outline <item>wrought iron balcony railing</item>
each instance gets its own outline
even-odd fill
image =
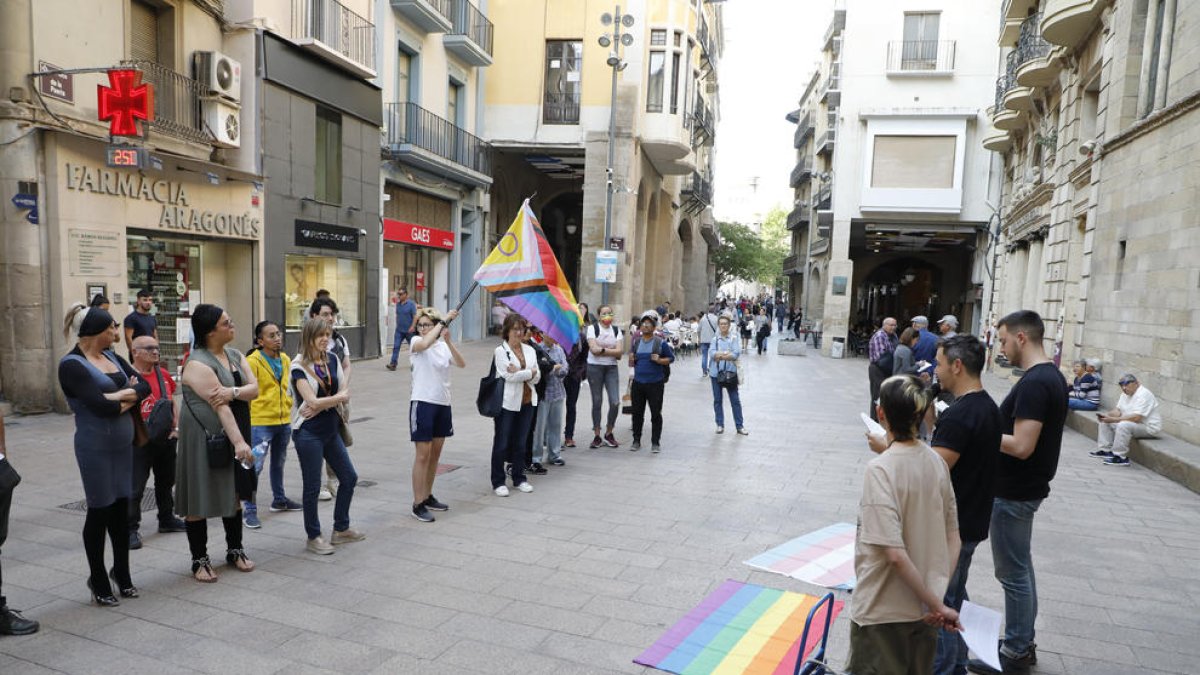
[[[344,58],[369,70],[374,70],[375,54],[375,26],[365,18],[360,16],[336,0],[292,0],[292,39],[297,40],[316,40]]]
[[[954,70],[956,47],[956,41],[917,40],[919,41],[893,41],[888,44],[887,68],[889,72],[946,72]]]
[[[402,154],[401,147],[408,145],[416,147],[479,173],[491,176],[491,146],[477,137],[452,123],[413,103],[393,103],[385,105],[386,140],[388,153],[394,157]]]
[[[1005,71],[997,78],[995,100],[995,111],[999,112],[1004,110],[1003,100],[1006,93],[1016,86],[1015,73],[1018,63],[1018,52],[1014,50],[1007,55]]]
[[[802,147],[807,137],[813,133],[812,118],[811,110],[801,119],[794,134],[794,147],[798,149]]]
[[[204,126],[201,102],[207,93],[205,86],[200,82],[155,62],[127,60],[121,64],[141,70],[143,82],[153,84],[155,91],[155,119],[150,125],[152,130],[189,141],[204,143],[210,142],[213,136]]]
[[[831,210],[832,188],[832,184],[827,184],[818,191],[816,199],[816,210],[825,211]]]
[[[493,25],[482,12],[467,0],[456,0],[452,16],[453,27],[449,35],[464,35],[481,48],[490,56],[493,50],[493,37],[494,29]]]
[[[693,172],[691,180],[685,183],[681,192],[685,202],[684,207],[686,211],[693,213],[701,211],[712,203],[712,183],[699,172]]]
[[[1050,52],[1052,45],[1045,40],[1042,36],[1040,28],[1042,13],[1035,13],[1026,18],[1022,23],[1020,27],[1016,61],[1018,67],[1023,64],[1038,58],[1046,57]]]
[[[812,172],[812,164],[808,158],[804,158],[799,161],[793,169],[790,175],[789,184],[791,187],[795,187],[810,177]]]
[[[580,93],[561,93],[545,92],[543,103],[543,122],[547,124],[578,124],[580,120]]]

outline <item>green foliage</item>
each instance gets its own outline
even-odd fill
[[[721,246],[711,252],[711,259],[715,262],[718,287],[734,279],[775,284],[781,275],[783,259],[789,254],[788,235],[786,227],[786,214],[781,208],[773,208],[764,220],[758,234],[744,224],[727,222],[717,223],[722,241]]]

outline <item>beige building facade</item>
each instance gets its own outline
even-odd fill
[[[1035,309],[1047,320],[1047,348],[1066,370],[1076,358],[1098,358],[1104,363],[1103,401],[1113,405],[1120,393],[1115,383],[1122,373],[1134,372],[1159,400],[1166,433],[1200,443],[1200,343],[1195,334],[1200,322],[1200,223],[1200,112],[1200,47],[1193,28],[1200,22],[1200,3],[1190,0],[1010,1],[1003,3],[1004,21],[999,40],[1004,51],[990,131],[984,143],[1004,160],[1001,240],[992,318],[1018,308]]]
[[[711,210],[714,161],[712,150],[719,105],[718,73],[723,38],[721,5],[700,0],[646,0],[621,4],[627,43],[615,44],[614,4],[592,0],[565,3],[546,0],[515,0],[492,5],[488,13],[496,28],[495,63],[486,71],[484,136],[494,148],[494,182],[491,192],[491,242],[508,227],[524,199],[528,197],[578,299],[595,309],[606,291],[597,280],[597,253],[616,253],[615,279],[606,292],[621,319],[668,301],[682,311],[697,312],[715,293],[708,251],[719,243]],[[605,242],[609,113],[615,109],[613,153],[611,238]],[[613,107],[613,68],[618,68]]]

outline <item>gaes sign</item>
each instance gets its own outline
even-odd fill
[[[454,249],[455,241],[453,232],[388,218],[383,218],[385,241],[411,244],[435,248],[449,251]]]

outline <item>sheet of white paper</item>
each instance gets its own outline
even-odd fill
[[[864,413],[860,413],[860,418],[866,427],[869,434],[879,436],[886,436],[886,430],[879,424]]]
[[[997,670],[1002,670],[998,652],[998,639],[1002,622],[1002,615],[998,612],[965,600],[958,615],[963,629],[961,634],[968,648],[987,664]]]

